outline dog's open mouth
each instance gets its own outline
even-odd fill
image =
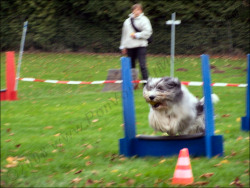
[[[149,103],[153,106],[151,107],[158,108],[161,104],[162,106],[162,104],[158,102],[150,101]]]

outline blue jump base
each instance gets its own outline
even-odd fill
[[[178,155],[180,150],[184,148],[188,148],[189,152],[190,155],[195,157],[198,156],[206,156],[206,143],[205,135],[201,137],[189,139],[182,139],[164,140],[164,138],[161,140],[155,140],[147,139],[135,138],[128,140],[125,138],[120,139],[120,154],[129,157],[135,156],[139,157],[154,156],[154,157],[169,156]],[[221,135],[211,136],[212,156],[220,155],[219,156],[223,155],[223,138]]]
[[[121,58],[122,68],[122,77],[123,81],[122,88],[123,107],[123,111],[124,127],[125,137],[119,140],[120,154],[129,157],[136,156],[140,157],[151,156],[157,157],[178,155],[180,150],[184,148],[188,148],[190,155],[195,156],[206,156],[210,158],[217,155],[222,157],[223,153],[223,135],[214,135],[214,131],[213,108],[211,96],[212,91],[210,79],[210,74],[209,57],[206,55],[202,55],[202,69],[204,86],[203,87],[203,91],[205,98],[204,112],[205,114],[205,124],[206,126],[205,135],[197,134],[197,135],[171,136],[154,136],[142,135],[136,137],[136,133],[134,100],[132,80],[131,73],[131,67],[130,58],[124,57]]]
[[[250,86],[249,88],[250,82],[250,54],[248,54],[247,57],[247,64],[248,68],[247,83],[248,84],[246,94],[246,116],[241,118],[241,130],[246,131],[250,131],[250,98],[249,100],[250,94]]]

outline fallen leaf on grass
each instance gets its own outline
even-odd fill
[[[126,183],[127,186],[132,186],[135,182],[135,180],[133,179],[129,179]]]
[[[221,116],[223,117],[230,117],[232,115],[228,114],[224,114],[224,115]]]
[[[99,121],[99,119],[95,119],[91,121],[94,123],[96,122]]]
[[[88,144],[87,147],[88,149],[92,149],[94,147],[90,144]]]
[[[2,173],[3,172],[4,173],[8,171],[9,170],[3,169],[1,169],[0,172]]]
[[[220,70],[215,70],[211,73],[220,73],[218,74],[223,73],[226,71]]]
[[[230,162],[227,160],[223,160],[219,163],[224,164],[226,164]]]
[[[93,165],[92,164],[92,162],[90,161],[88,161],[84,164],[87,166]]]
[[[202,177],[207,178],[208,178],[214,175],[214,173],[206,173],[200,176],[200,178],[204,178]]]
[[[80,170],[76,172],[73,174],[78,174],[82,172],[82,170]]]
[[[73,169],[68,172],[65,173],[68,174],[75,171],[77,169]]]
[[[128,158],[125,157],[122,157],[118,160],[120,161],[124,161]]]
[[[217,67],[214,65],[210,65],[210,69],[215,69]]]
[[[8,128],[6,131],[9,133],[11,130],[11,128]]]
[[[22,144],[17,144],[15,147],[19,148],[21,145]]]
[[[10,142],[11,140],[12,139],[9,139],[5,140],[5,142]]]
[[[17,157],[15,157],[9,156],[11,157],[7,157],[7,159],[6,159],[8,163],[12,163],[12,162],[17,160]]]
[[[141,173],[137,174],[136,173],[135,177],[138,177],[142,175]]]
[[[236,140],[238,141],[243,139],[242,135],[241,137],[240,135]]]
[[[57,147],[63,147],[65,145],[63,144],[58,144]]]
[[[216,134],[222,132],[219,130],[215,130],[215,132]]]
[[[249,176],[249,168],[245,170],[244,173],[248,174]]]
[[[241,67],[233,67],[233,69],[237,70],[241,69]]]
[[[82,156],[84,154],[79,154],[79,155],[75,157],[78,158]]]
[[[83,158],[86,160],[90,158],[90,157],[91,156],[87,156]]]
[[[236,119],[236,122],[241,122],[241,118],[240,117]]]
[[[57,137],[60,136],[61,133],[58,133],[53,136]]]
[[[221,161],[220,162],[220,163],[214,165],[214,167],[217,167],[223,165],[221,164],[225,164],[230,163],[230,161],[226,159]]]
[[[231,156],[235,156],[237,153],[235,151],[231,151],[230,157]]]
[[[186,72],[189,70],[184,68],[180,68],[175,71]]]
[[[31,161],[27,160],[26,159],[25,164],[29,164],[30,162]]]
[[[48,126],[44,127],[44,129],[52,129],[54,127],[52,126]]]
[[[27,158],[25,157],[21,157],[16,159],[18,160],[16,161],[23,161]]]
[[[106,186],[107,187],[109,187],[116,184],[113,180],[112,182],[107,183]]]
[[[117,173],[118,171],[118,169],[115,169],[110,172],[112,173]]]
[[[167,160],[165,159],[162,160],[158,163],[161,164],[165,162]]]
[[[13,164],[8,164],[4,166],[7,168],[12,168],[16,167],[18,163],[11,163]]]
[[[103,178],[99,179],[101,180],[94,180],[94,182],[95,184],[99,184],[104,182]]]
[[[100,173],[96,170],[94,170],[90,172],[94,175],[96,175]]]
[[[222,165],[223,164],[218,163],[218,164],[213,165],[214,167],[218,167]]]
[[[118,101],[116,99],[111,97],[112,98],[107,99],[114,102]]]
[[[77,184],[83,179],[81,178],[77,178],[79,177],[75,178],[70,182],[73,183]]]
[[[87,186],[89,186],[95,183],[94,182],[92,179],[88,179],[85,184]]]
[[[230,186],[234,185],[241,188],[242,186],[243,188],[244,184],[240,182],[239,177],[236,177],[236,179],[228,185],[230,185]]]
[[[209,182],[205,181],[199,181],[195,182],[191,184],[188,185],[195,186],[201,186],[209,184]]]

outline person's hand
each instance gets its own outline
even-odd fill
[[[123,49],[122,50],[122,54],[125,55],[127,54],[127,49],[125,48]]]
[[[136,37],[134,32],[130,34],[131,37],[135,39]]]

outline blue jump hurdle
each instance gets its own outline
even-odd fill
[[[247,76],[247,85],[248,83],[246,94],[246,116],[244,117],[242,117],[241,122],[241,129],[244,131],[249,131],[250,129],[250,101],[249,99],[250,95],[250,90],[249,92],[250,88],[249,86],[250,84],[250,54],[248,54],[247,57],[247,64],[248,68],[247,73],[248,71]]]
[[[132,80],[131,73],[131,67],[130,58],[124,57],[121,58],[122,70],[122,76],[123,82],[122,87],[123,109],[124,127],[125,137],[120,140],[120,154],[128,157],[135,156],[141,157],[150,156],[157,156],[155,157],[178,155],[180,150],[184,148],[188,148],[190,155],[195,156],[206,156],[210,158],[216,155],[223,156],[223,135],[214,135],[214,121],[213,108],[211,96],[212,90],[210,83],[211,83],[210,75],[209,56],[207,55],[201,55],[202,63],[202,70],[204,86],[203,87],[203,93],[205,97],[205,106],[204,110],[205,116],[205,124],[206,126],[205,135],[185,136],[148,136],[144,135],[140,136],[136,136],[135,116],[134,99]]]

